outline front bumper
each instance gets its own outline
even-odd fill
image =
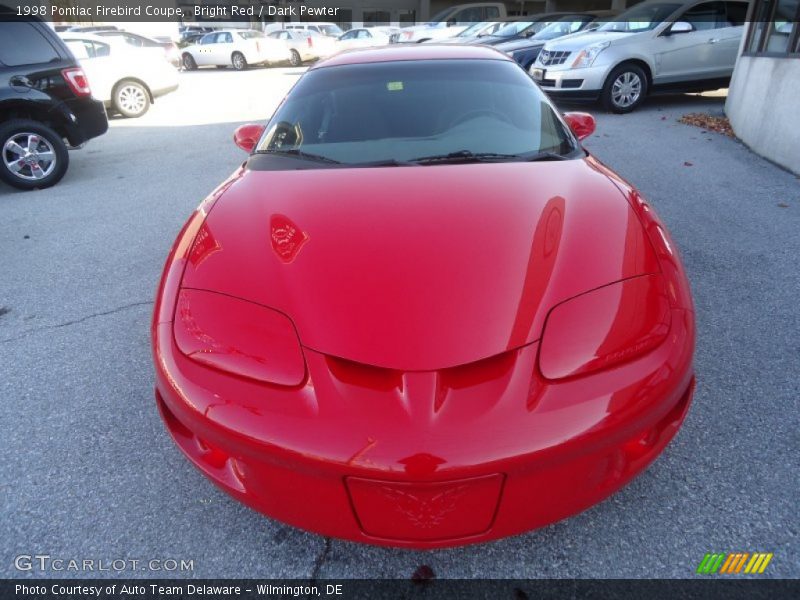
[[[306,382],[295,388],[273,386],[227,375],[190,361],[177,349],[169,321],[154,325],[157,404],[168,429],[181,451],[215,484],[253,508],[286,523],[329,536],[382,545],[428,548],[474,543],[517,534],[574,515],[610,495],[648,466],[671,440],[684,420],[693,392],[694,321],[692,312],[674,308],[669,340],[644,356],[609,370],[560,381],[546,381],[537,371],[538,342],[471,365],[434,372],[402,372],[365,366],[304,349],[307,366]]]
[[[604,65],[575,69],[560,65],[552,67],[543,66],[536,62],[529,70],[530,74],[543,91],[555,97],[569,97],[590,99],[599,97],[608,73],[608,67]]]

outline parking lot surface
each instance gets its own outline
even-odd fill
[[[574,518],[521,536],[475,547],[423,552],[393,550],[325,539],[264,518],[220,492],[183,458],[166,433],[155,408],[148,328],[155,287],[170,244],[193,207],[245,158],[230,140],[238,123],[266,118],[303,69],[261,69],[244,72],[205,70],[181,74],[180,91],[157,101],[149,114],[138,120],[113,119],[108,134],[71,153],[71,168],[59,186],[27,194],[0,187],[0,411],[1,441],[0,573],[5,577],[76,575],[72,573],[16,570],[14,556],[41,553],[65,559],[194,560],[191,573],[126,571],[129,576],[260,577],[409,577],[419,565],[429,565],[437,577],[691,577],[705,552],[762,551],[776,554],[764,576],[800,577],[797,509],[800,436],[800,312],[797,308],[800,271],[800,180],[755,155],[735,140],[676,122],[685,112],[722,113],[724,94],[655,98],[630,115],[608,115],[593,107],[599,127],[585,146],[638,187],[662,215],[681,251],[693,286],[698,324],[696,362],[698,385],[694,403],[680,434],[651,468],[617,495]]]

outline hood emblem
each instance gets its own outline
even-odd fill
[[[294,222],[284,215],[278,214],[273,214],[270,219],[270,235],[271,245],[274,252],[283,263],[291,263],[295,258],[309,238],[308,234],[300,229]]]

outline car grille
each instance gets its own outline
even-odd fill
[[[544,66],[560,65],[565,63],[570,54],[570,51],[552,51],[542,50],[538,57],[539,62]]]

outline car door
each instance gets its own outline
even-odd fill
[[[231,55],[236,48],[234,43],[233,34],[230,32],[218,32],[217,35],[216,42],[213,46],[212,54],[213,60],[215,65],[227,65],[231,63]]]
[[[720,59],[717,45],[720,41],[720,32],[726,20],[724,1],[700,2],[689,7],[675,19],[672,24],[653,40],[657,83],[667,83],[704,80],[719,77],[720,67]],[[692,27],[690,31],[679,33],[672,31],[673,23],[687,23]]]
[[[216,45],[217,33],[213,32],[205,35],[201,38],[195,52],[192,53],[195,60],[198,66],[210,65],[213,64],[213,52]]]
[[[748,2],[734,0],[724,1],[726,17],[722,27],[718,28],[718,42],[714,42],[715,48],[715,58],[720,77],[730,77],[737,59],[741,38],[744,33],[744,26],[748,9]]]

